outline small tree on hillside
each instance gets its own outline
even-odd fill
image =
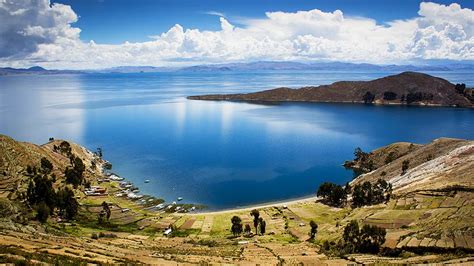
[[[359,226],[357,220],[353,220],[349,222],[349,223],[344,229],[343,235],[343,239],[345,243],[345,244],[349,249],[351,252],[356,250],[356,248],[360,241],[359,240]]]
[[[367,91],[364,95],[362,99],[363,99],[364,103],[369,104],[367,103],[372,103],[375,99],[375,95],[373,94],[369,91]]]
[[[260,213],[259,212],[257,209],[253,209],[250,213],[251,216],[253,216],[253,224],[255,229],[255,233],[258,234],[258,229]]]
[[[53,169],[53,165],[52,164],[47,158],[43,157],[41,160],[40,165],[41,165],[41,169],[43,173],[47,174],[51,173],[52,169]]]
[[[251,226],[248,224],[246,224],[244,230],[244,232],[246,235],[250,235],[251,233]]]
[[[311,220],[309,224],[310,224],[311,229],[310,230],[310,239],[314,239],[317,233],[318,226],[317,223],[312,220]]]
[[[261,217],[259,219],[260,234],[263,235],[265,234],[266,230],[266,224],[265,220]]]
[[[103,211],[105,212],[105,217],[107,221],[110,219],[111,213],[110,207],[107,202],[103,201],[105,202],[102,202]]]
[[[78,211],[79,205],[74,195],[74,193],[70,188],[66,187],[67,188],[61,189],[59,190],[57,194],[57,206],[59,210],[59,214],[64,218],[69,220],[74,218],[77,215]]]
[[[42,223],[45,223],[47,220],[50,214],[50,207],[43,202],[41,202],[36,206],[37,216],[36,214],[36,219]]]
[[[382,228],[375,226],[367,225],[367,224],[362,227],[359,237],[360,242],[358,248],[358,252],[367,253],[378,253],[382,244],[385,242],[386,230]]]
[[[402,163],[402,174],[405,174],[409,167],[410,161],[408,160],[404,160]]]
[[[231,227],[231,231],[235,237],[241,234],[242,232],[243,226],[242,228],[241,218],[237,216],[233,216],[231,219],[232,226]]]

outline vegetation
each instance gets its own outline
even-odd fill
[[[73,219],[76,215],[77,214],[79,205],[77,201],[74,196],[74,192],[69,188],[67,187],[59,190],[57,194],[57,200],[56,205],[59,210],[59,215],[66,219]]]
[[[379,252],[381,245],[385,242],[386,230],[382,228],[365,224],[360,230],[359,228],[358,221],[352,220],[344,229],[343,237],[345,248],[350,250],[352,252],[371,253],[375,254]]]
[[[71,163],[72,168],[68,167],[67,167],[65,171],[66,182],[72,184],[76,189],[79,185],[83,184],[84,180],[83,173],[85,169],[85,165],[84,164],[80,158],[73,155],[69,156]]]
[[[260,234],[263,235],[265,234],[266,230],[266,224],[265,220],[261,217],[259,219],[259,224]]]
[[[110,219],[111,213],[110,207],[107,202],[103,201],[101,205],[102,206],[102,210],[99,212],[98,217],[98,223],[101,224],[102,224],[107,221],[107,223]]]
[[[375,95],[373,94],[369,91],[367,91],[364,95],[362,99],[366,104],[371,103],[375,100]]]
[[[390,163],[396,159],[397,159],[397,153],[395,151],[391,151],[387,156],[384,162],[386,163],[384,164],[388,164]]]
[[[378,204],[383,202],[387,202],[390,199],[392,191],[392,185],[383,179],[379,179],[374,185],[367,181],[361,184],[358,184],[354,186],[352,194],[352,205],[355,207],[360,207],[365,205],[369,205]]]
[[[390,91],[386,91],[385,93],[384,91],[383,99],[386,100],[396,100],[397,96],[398,95],[394,92]]]
[[[360,207],[366,205],[372,205],[386,202],[390,199],[392,191],[392,185],[383,179],[379,179],[373,184],[367,181],[361,184],[356,184],[353,188],[348,184],[344,187],[328,182],[321,184],[317,192],[317,196],[323,198],[323,202],[331,206],[339,207],[345,204],[347,200],[347,196],[352,193],[352,203],[353,207]]]
[[[231,231],[235,237],[241,234],[243,230],[242,222],[240,217],[238,216],[233,216],[231,220],[232,225],[231,227]]]
[[[319,188],[318,187],[317,195],[318,197],[322,197],[325,202],[329,205],[338,207],[345,203],[347,196],[346,190],[341,186],[328,182],[324,182],[326,183],[321,184]]]
[[[365,173],[369,172],[373,170],[374,170],[374,163],[369,157],[369,153],[364,152],[360,147],[357,147],[354,152],[354,156],[355,156],[354,160],[358,165],[358,170],[361,172],[358,174]]]
[[[406,172],[409,168],[410,161],[408,160],[404,160],[402,163],[402,174],[405,174]]]
[[[250,213],[251,216],[253,216],[253,224],[255,229],[255,233],[258,234],[259,217],[260,215],[259,211],[257,209],[253,209]]]
[[[28,166],[27,171],[28,175],[32,176],[28,184],[26,195],[26,199],[29,205],[33,207],[37,212],[37,219],[42,222],[46,221],[50,214],[53,214],[55,209],[58,209],[58,215],[63,218],[69,220],[74,218],[77,214],[79,205],[76,199],[75,199],[73,191],[67,187],[55,191],[53,187],[54,175],[51,178],[47,175],[50,174],[53,167],[52,163],[45,158],[42,158],[40,164],[41,173],[37,172],[36,167]]]
[[[318,226],[317,223],[312,220],[311,220],[309,224],[310,224],[310,239],[314,239],[317,233]]]
[[[402,101],[406,101],[407,104],[410,104],[414,102],[428,101],[433,100],[434,95],[431,93],[414,92],[410,92],[402,97]]]

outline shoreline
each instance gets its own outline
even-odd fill
[[[252,204],[247,206],[237,207],[226,209],[221,210],[209,211],[189,213],[189,215],[212,215],[219,214],[236,212],[245,211],[249,211],[253,209],[260,209],[272,207],[280,207],[286,205],[292,205],[307,202],[313,202],[317,200],[319,198],[316,196],[307,196],[305,197],[299,198],[279,201],[262,203],[256,204]]]

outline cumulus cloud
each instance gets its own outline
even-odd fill
[[[70,24],[76,22],[78,18],[70,6],[59,4],[50,5],[49,0],[24,0],[20,1],[12,0],[0,0],[0,58],[5,57],[13,57],[17,58],[31,53],[37,51],[38,45],[45,43],[51,43],[62,42],[63,39],[79,41],[79,37],[80,29],[71,27]]]
[[[431,3],[421,3],[417,18],[391,21],[381,24],[371,18],[345,16],[343,11],[324,12],[318,9],[294,12],[267,12],[265,18],[242,20],[237,27],[224,16],[220,16],[220,30],[210,31],[195,29],[185,29],[178,23],[166,32],[153,36],[148,42],[128,43],[114,45],[82,42],[79,37],[80,30],[70,25],[77,20],[77,16],[69,6],[58,4],[50,5],[49,0],[0,0],[0,58],[11,65],[25,65],[37,63],[47,67],[72,68],[96,68],[123,65],[164,65],[265,60],[331,60],[357,62],[386,63],[396,63],[413,60],[430,59],[474,60],[474,11],[456,4],[446,5]]]

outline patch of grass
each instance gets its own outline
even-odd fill
[[[174,231],[171,233],[171,237],[187,237],[191,235],[196,235],[201,231],[198,229],[185,229],[181,230],[177,229],[179,230]]]

